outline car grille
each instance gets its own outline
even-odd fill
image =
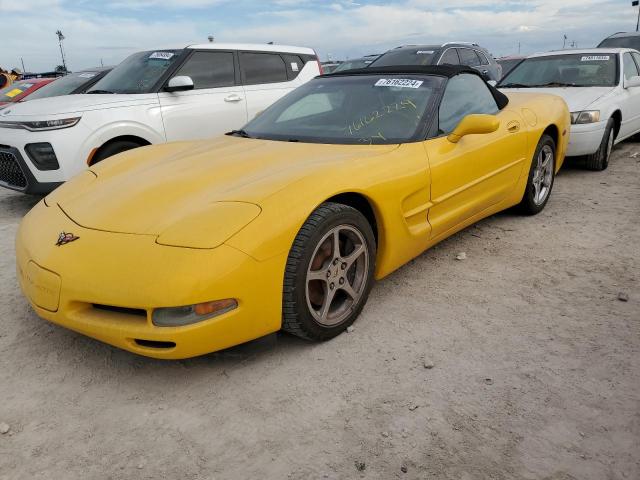
[[[14,154],[10,152],[0,151],[0,182],[1,182],[13,187],[23,189],[27,187],[27,180],[20,167]]]

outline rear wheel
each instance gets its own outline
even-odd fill
[[[140,147],[140,143],[128,140],[119,140],[105,145],[99,149],[91,160],[91,166],[107,158],[122,152],[132,149]]]
[[[545,134],[541,138],[536,149],[531,165],[527,184],[524,195],[519,207],[522,212],[528,215],[534,215],[543,210],[549,198],[553,186],[555,175],[555,166],[556,148],[554,140],[550,136]]]
[[[615,138],[614,123],[614,119],[610,118],[607,123],[601,144],[597,151],[593,154],[585,157],[585,165],[588,170],[599,171],[605,170],[608,166],[610,157],[612,151]]]
[[[283,299],[283,330],[306,339],[319,341],[333,338],[354,322],[364,306],[372,285],[376,254],[376,246],[372,229],[365,217],[358,210],[345,205],[327,202],[318,207],[309,217],[298,233],[290,251],[285,271]]]

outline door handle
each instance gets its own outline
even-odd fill
[[[486,75],[487,73],[488,75],[489,71],[485,69],[486,70],[482,70],[482,73]]]
[[[243,98],[236,94],[232,94],[224,98],[224,101],[227,102],[238,102],[242,100],[243,100]]]
[[[515,133],[519,131],[520,129],[520,123],[517,121],[512,121],[507,124],[507,131],[510,133]]]

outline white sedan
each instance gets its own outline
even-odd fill
[[[586,156],[586,167],[593,170],[603,170],[607,168],[613,145],[635,134],[640,132],[640,52],[625,48],[601,48],[596,49],[552,51],[529,56],[503,78],[497,87],[506,91],[526,91],[552,93],[561,96],[569,106],[572,118],[568,156]],[[535,121],[526,112],[522,112],[526,121]]]

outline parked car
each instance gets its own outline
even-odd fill
[[[170,141],[207,138],[238,128],[279,98],[320,73],[317,57],[313,49],[278,45],[263,45],[208,43],[184,48],[138,52],[129,57],[98,81],[86,94],[42,99],[6,109],[0,115],[0,185],[25,193],[46,193],[82,170],[115,154],[137,147]]]
[[[84,70],[72,73],[60,78],[40,89],[36,92],[29,96],[29,100],[54,97],[72,94],[79,94],[84,93],[89,90],[92,86],[109,72],[114,67],[101,67],[97,68]]]
[[[523,60],[528,57],[522,55],[515,55],[511,56],[506,56],[496,59],[496,62],[501,66],[502,72],[502,79],[507,74],[516,66]]]
[[[0,109],[1,109],[11,104],[21,102],[31,98],[35,94],[42,88],[55,80],[48,78],[45,79],[19,80],[0,90]]]
[[[367,55],[359,58],[353,59],[349,59],[341,63],[338,67],[333,70],[333,72],[337,72],[368,67],[370,64],[380,56],[380,54],[376,54],[372,55]]]
[[[618,32],[602,40],[597,48],[628,48],[638,50],[640,50],[640,32]]]
[[[455,65],[465,65],[480,71],[487,80],[497,81],[502,77],[501,68],[488,51],[475,43],[457,42],[450,42],[437,45],[407,45],[398,47],[388,51],[383,54],[368,66],[373,67],[378,67],[408,65],[440,65],[444,64]]]
[[[381,279],[441,240],[493,213],[517,205],[526,215],[540,212],[549,200],[555,175],[563,162],[570,119],[564,100],[552,95],[501,94],[468,67],[415,67],[352,70],[315,78],[265,110],[242,129],[212,140],[174,143],[134,150],[92,167],[49,195],[25,216],[15,240],[19,285],[40,317],[102,341],[139,354],[161,358],[185,358],[226,348],[281,329],[310,340],[327,340],[345,331],[363,309],[375,278]],[[529,111],[538,121],[523,121],[522,110]]]
[[[640,131],[640,53],[633,49],[601,48],[593,49],[556,51],[529,56],[510,72],[497,86],[505,91],[547,92],[561,96],[569,104],[572,120],[568,156],[586,156],[586,167],[593,170],[603,170],[607,168],[613,145]]]

